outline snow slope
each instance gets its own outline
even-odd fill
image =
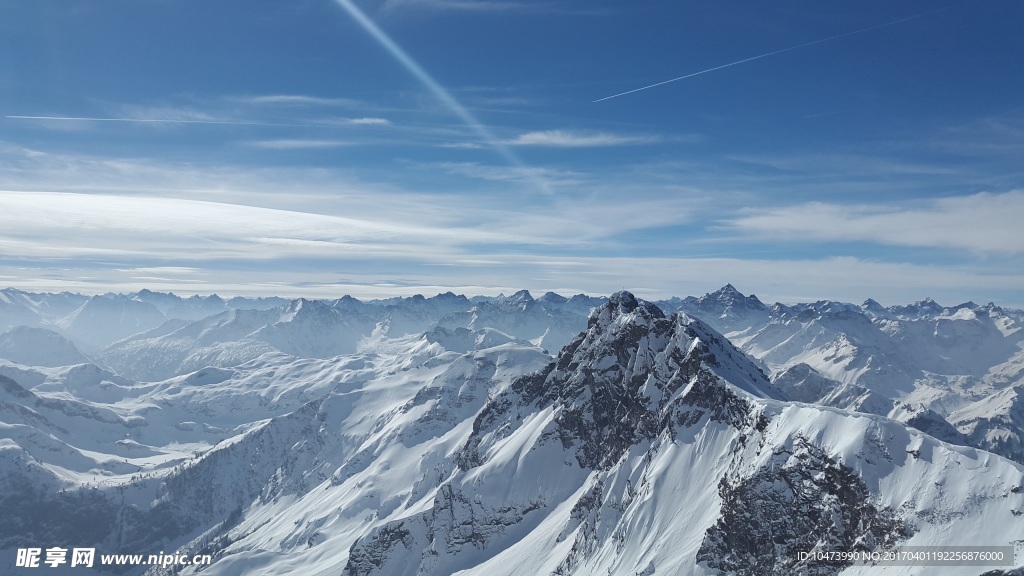
[[[1017,411],[1008,408],[1007,397],[1024,382],[1024,334],[1015,312],[990,304],[980,306],[972,302],[945,308],[929,298],[910,305],[885,308],[873,300],[857,305],[826,301],[789,306],[778,304],[766,309],[755,298],[744,296],[730,285],[702,297],[680,300],[676,305],[726,331],[726,335],[743,350],[758,360],[792,399],[882,415],[886,415],[950,441],[989,450],[1023,462],[1017,441],[1024,424]],[[970,411],[969,406],[977,406],[982,418]]]
[[[83,355],[72,342],[55,332],[41,328],[33,328],[26,326],[18,326],[0,335],[0,358],[28,366],[44,366],[48,367],[78,364],[89,362],[88,358]]]
[[[704,308],[769,324],[818,350],[844,338],[850,347],[826,362],[814,351],[769,377],[768,366],[689,311],[670,314],[625,292],[601,300],[555,357],[541,346],[563,314],[577,314],[570,300],[550,294],[535,300],[528,293],[474,302],[454,295],[374,303],[297,301],[269,310],[229,310],[199,321],[175,320],[107,349],[123,351],[123,362],[176,363],[173,372],[204,348],[222,354],[243,342],[267,347],[259,354],[142,383],[117,374],[114,355],[103,357],[107,368],[86,364],[53,367],[0,364],[0,573],[13,573],[14,549],[25,546],[94,545],[105,553],[210,553],[216,561],[209,568],[149,569],[148,574],[418,574],[964,574],[964,568],[876,567],[801,562],[798,553],[815,550],[885,549],[902,545],[1007,545],[1024,531],[1024,466],[991,452],[1020,450],[1020,397],[1011,370],[970,375],[929,374],[887,387],[879,378],[880,322],[970,322],[989,337],[1016,338],[1014,318],[978,320],[978,308],[863,311],[860,307],[827,302],[780,309],[761,307],[731,289],[729,309],[705,299]],[[772,342],[762,325],[729,324],[758,343]],[[925,409],[921,391],[942,387],[940,396]],[[838,374],[861,372],[840,381],[819,369],[830,361]],[[888,412],[871,414],[873,401],[892,404]]]

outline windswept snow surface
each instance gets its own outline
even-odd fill
[[[798,553],[825,550],[885,550],[900,546],[1005,545],[1024,536],[1019,315],[988,305],[944,308],[928,300],[905,308],[828,302],[770,307],[728,285],[716,294],[652,304],[623,292],[604,298],[519,294],[474,300],[452,294],[372,302],[193,299],[144,291],[130,296],[109,295],[87,315],[81,312],[94,298],[3,291],[0,320],[34,327],[20,333],[52,345],[54,362],[21,356],[0,361],[0,574],[33,573],[14,566],[17,548],[95,546],[98,553],[213,555],[209,568],[125,566],[128,574],[280,575],[787,574],[982,574],[987,567],[870,567],[802,562]],[[151,309],[163,319],[79,359],[62,327],[115,310],[123,320],[103,335],[140,327]]]
[[[718,291],[677,302],[676,306],[716,327],[745,352],[758,360],[791,399],[892,417],[949,441],[985,449],[1024,463],[1024,421],[1018,403],[1014,403],[1024,385],[1024,332],[1021,328],[1019,311],[1005,310],[993,304],[980,305],[970,302],[945,308],[929,298],[910,305],[885,308],[871,299],[859,305],[827,301],[787,306],[777,303],[769,308],[752,297],[745,297],[730,285]]]

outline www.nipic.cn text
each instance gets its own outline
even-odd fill
[[[162,552],[158,554],[102,554],[97,557],[95,548],[72,548],[53,547],[49,548],[18,548],[15,566],[19,568],[35,568],[46,566],[53,568],[64,566],[90,568],[96,566],[158,566],[163,567],[196,565],[200,566],[212,564],[212,555],[196,555],[192,556],[174,553],[166,554]]]

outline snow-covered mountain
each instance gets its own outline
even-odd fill
[[[922,545],[941,541],[948,526],[944,514],[987,516],[993,527],[1016,523],[1001,497],[953,507],[917,474],[944,476],[934,464],[974,457],[893,421],[778,402],[778,392],[748,359],[707,326],[685,315],[665,318],[658,309],[620,293],[590,319],[590,327],[542,372],[519,379],[488,403],[474,421],[472,433],[455,458],[459,466],[420,512],[383,524],[351,547],[347,574],[466,574],[799,573],[832,574],[846,565],[808,566],[797,561],[799,550],[881,548],[909,542]],[[1021,476],[1020,466],[995,459],[1015,479],[1004,485],[998,475],[961,477],[966,486],[991,485],[1007,495]]]
[[[94,352],[113,342],[134,334],[159,326],[167,319],[154,305],[120,295],[102,295],[90,298],[80,307],[70,314],[60,319],[57,324],[69,338],[78,343],[88,352]]]
[[[276,350],[267,343],[248,339],[250,335],[281,318],[280,310],[261,311],[251,310],[231,310],[198,321],[170,320],[154,329],[137,334],[110,345],[96,354],[97,360],[130,378],[145,381],[156,381],[191,372],[207,366],[220,367],[235,366]]]
[[[991,304],[980,305],[970,302],[945,308],[929,298],[910,305],[885,308],[873,300],[857,305],[827,301],[789,306],[778,304],[766,309],[753,297],[745,297],[730,285],[702,297],[680,300],[677,305],[720,329],[743,350],[758,360],[792,399],[892,417],[948,440],[988,450],[1022,461],[1018,442],[1024,423],[1010,407],[1024,376],[1024,333],[1015,313]]]
[[[546,294],[543,300],[535,300],[528,291],[524,290],[507,297],[502,296],[494,300],[477,302],[470,310],[453,312],[438,320],[438,326],[451,328],[460,327],[475,330],[483,328],[494,328],[516,338],[529,341],[551,351],[556,351],[569,342],[583,328],[594,300],[582,297],[564,298],[552,293]],[[585,313],[579,313],[585,308]]]
[[[71,341],[55,332],[41,328],[34,328],[26,326],[18,326],[0,335],[0,359],[5,359],[17,363],[30,366],[63,366],[90,362],[75,346]]]
[[[9,288],[0,291],[0,333],[22,326],[47,329],[69,339],[80,349],[92,354],[114,342],[157,327],[169,320],[195,321],[229,310],[263,310],[286,306],[289,301],[279,298],[236,298],[226,301],[215,295],[205,297],[195,296],[183,298],[171,293],[162,293],[144,290],[131,294],[107,294],[92,296],[68,293],[52,293],[35,294]]]
[[[604,299],[530,294],[474,300],[453,295],[371,302],[297,300],[264,309],[231,307],[199,320],[169,318],[154,295],[139,300],[165,317],[159,326],[108,346],[89,364],[0,362],[0,571],[17,575],[14,549],[31,546],[96,546],[98,552],[212,554],[212,567],[130,567],[130,574],[411,574],[814,574],[983,574],[985,567],[862,567],[843,561],[808,563],[798,553],[829,550],[885,550],[900,546],[1005,545],[1024,536],[1024,467],[1021,455],[1020,337],[1014,313],[987,306],[888,308],[827,302],[769,307],[729,286],[715,294],[652,305],[623,292]],[[960,334],[992,340],[982,359],[955,349]],[[27,295],[37,318],[41,295]],[[564,347],[551,345],[572,329]]]
[[[96,355],[98,360],[127,376],[141,380],[154,381],[190,372],[205,366],[226,368],[236,366],[268,354],[281,353],[303,358],[324,358],[354,353],[361,347],[372,347],[377,339],[423,333],[438,328],[475,332],[490,331],[500,340],[531,340],[541,345],[561,344],[573,336],[585,325],[586,317],[557,309],[545,309],[524,292],[508,299],[503,298],[474,304],[464,297],[449,293],[430,298],[415,297],[366,304],[350,297],[331,302],[298,299],[283,307],[264,310],[230,310],[193,322],[171,321],[108,346]],[[469,349],[477,345],[455,345],[453,340],[434,333],[449,345]]]
[[[11,288],[0,290],[0,331],[6,331],[19,326],[40,327],[50,323],[50,319],[59,318],[71,313],[87,301],[88,297],[66,293],[52,294],[34,294]]]
[[[723,332],[729,332],[755,325],[768,320],[769,308],[754,295],[746,296],[741,293],[730,283],[716,291],[699,297],[689,297],[673,302],[664,302],[661,307],[668,312],[683,311],[696,317],[702,318]]]

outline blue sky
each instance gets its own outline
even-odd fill
[[[603,294],[625,288],[647,298],[704,293],[728,282],[767,301],[874,298],[888,305],[932,297],[946,305],[968,300],[1024,306],[1024,42],[1024,6],[1012,0],[929,2],[848,1],[616,2],[564,0],[293,0],[37,0],[0,2],[0,284],[35,290],[124,291],[146,288],[192,293],[373,297],[442,291],[490,295],[520,289]],[[603,98],[710,69],[715,70],[609,99]]]

